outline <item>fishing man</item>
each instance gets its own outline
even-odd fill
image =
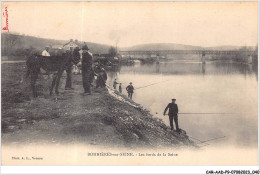
[[[119,84],[116,80],[116,78],[113,82],[113,88],[116,89],[117,84]]]
[[[175,104],[176,99],[172,99],[172,103],[169,103],[165,109],[164,111],[164,115],[166,115],[166,113],[169,107],[169,114],[168,112],[169,118],[171,129],[172,130],[174,129],[173,122],[173,118],[175,123],[176,129],[176,131],[179,132],[180,130],[178,126],[178,107],[176,103]]]
[[[131,100],[132,98],[132,96],[134,92],[134,88],[132,84],[132,82],[130,82],[130,83],[126,88],[126,89],[128,93],[128,96]]]
[[[92,62],[93,58],[92,53],[90,53],[88,48],[86,44],[82,47],[82,77],[83,83],[84,93],[88,93],[90,96],[91,92],[91,90],[90,88],[93,77],[92,79]]]

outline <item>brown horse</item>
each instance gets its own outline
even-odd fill
[[[50,95],[52,95],[52,92],[55,85],[55,94],[59,94],[58,88],[59,86],[60,79],[62,75],[62,74],[67,67],[71,66],[72,63],[75,64],[79,63],[80,59],[80,55],[78,51],[72,54],[69,52],[64,53],[62,56],[52,56],[48,57],[39,55],[32,55],[28,58],[26,63],[27,67],[27,72],[26,77],[31,76],[31,86],[33,94],[34,97],[38,97],[37,92],[35,85],[39,73],[41,68],[48,72],[57,72],[53,79],[52,84],[50,90]]]

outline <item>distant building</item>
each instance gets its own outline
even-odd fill
[[[62,49],[64,47],[61,45],[53,45],[52,44],[51,49]]]
[[[78,40],[73,41],[73,40],[72,38],[69,42],[63,45],[63,49],[66,50],[71,50],[72,48],[72,50],[77,47],[80,47],[81,46],[79,42],[78,41]]]

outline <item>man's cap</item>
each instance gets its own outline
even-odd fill
[[[82,48],[82,50],[89,50],[88,46],[85,44]]]
[[[172,100],[176,101],[176,99],[174,97]]]

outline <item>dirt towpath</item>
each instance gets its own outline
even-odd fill
[[[99,145],[113,147],[124,147],[128,148],[143,147],[167,147],[194,146],[194,143],[188,139],[188,137],[184,132],[180,134],[172,131],[159,119],[154,117],[147,111],[137,104],[116,92],[107,88],[99,89],[94,89],[91,95],[84,94],[81,79],[81,75],[73,75],[73,84],[74,90],[64,91],[65,75],[62,79],[59,96],[49,96],[48,91],[51,80],[43,76],[40,77],[37,86],[40,93],[40,98],[32,99],[29,84],[27,81],[20,82],[22,76],[14,74],[16,69],[21,69],[20,72],[25,72],[25,68],[22,63],[9,65],[2,65],[2,143],[5,144],[15,144],[19,143],[26,144],[38,143],[45,144],[62,144],[79,143],[89,145]]]

